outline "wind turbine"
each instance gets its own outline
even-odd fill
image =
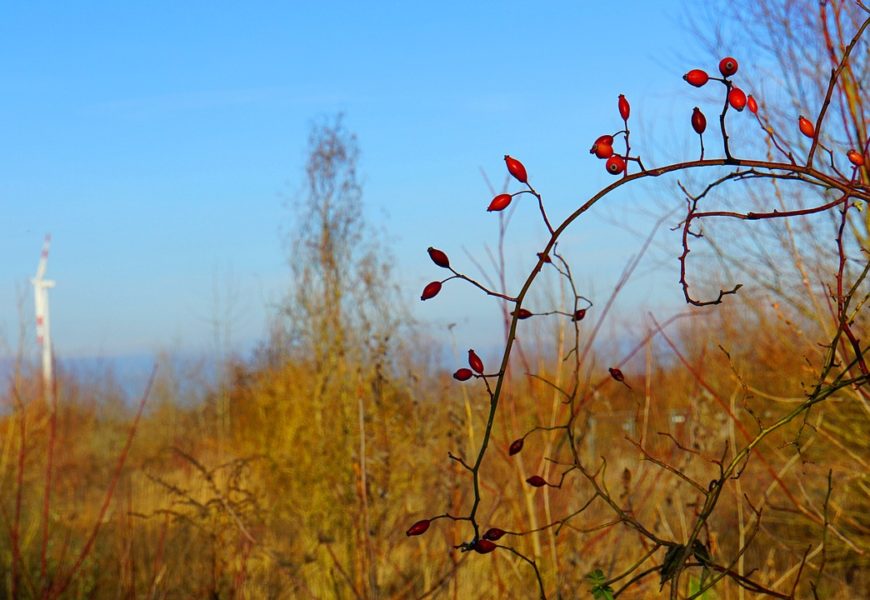
[[[44,241],[40,258],[35,276],[31,280],[34,290],[37,342],[42,348],[42,365],[44,389],[48,394],[52,389],[52,350],[50,332],[48,289],[55,286],[55,281],[44,279],[51,238],[50,234],[46,234]]]

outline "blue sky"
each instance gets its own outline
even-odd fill
[[[481,256],[496,239],[496,218],[484,210],[491,198],[480,169],[501,185],[506,152],[523,159],[556,220],[611,179],[586,150],[597,135],[617,129],[616,96],[624,92],[632,102],[636,145],[651,164],[694,148],[687,117],[699,94],[680,80],[688,56],[700,54],[681,18],[682,2],[617,2],[283,2],[17,3],[4,6],[0,27],[0,334],[1,354],[16,350],[21,319],[33,335],[30,281],[45,231],[54,237],[47,275],[58,282],[51,294],[53,337],[60,356],[110,356],[166,350],[199,352],[215,346],[213,322],[220,322],[233,348],[245,349],[264,335],[266,319],[290,283],[283,235],[294,226],[290,204],[302,188],[307,133],[312,120],[344,111],[347,125],[359,138],[368,222],[383,231],[395,258],[398,282],[415,316],[432,322],[436,331],[453,320],[463,325],[460,343],[491,334],[493,304],[466,291],[447,288],[437,300],[421,305],[417,299],[423,284],[441,275],[424,253],[428,245],[440,247],[474,272],[464,252]],[[651,192],[677,206],[672,186],[621,194],[576,227],[564,244],[574,250],[579,280],[602,296],[641,241],[611,221],[619,219],[645,234],[651,220],[641,215]],[[519,207],[508,249],[511,277],[519,280],[544,237],[531,205]],[[676,260],[665,269],[642,275],[633,296],[664,306],[677,306]]]

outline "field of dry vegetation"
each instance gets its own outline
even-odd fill
[[[406,300],[417,292],[395,287],[386,248],[379,247],[363,216],[355,139],[338,119],[313,127],[299,227],[290,245],[292,288],[270,336],[251,358],[227,360],[218,383],[191,394],[183,376],[160,364],[142,397],[131,405],[111,382],[79,382],[60,367],[56,390],[43,390],[35,365],[22,361],[0,394],[0,598],[539,598],[690,598],[870,598],[870,427],[870,381],[865,362],[870,330],[867,271],[870,264],[870,171],[847,164],[844,150],[858,147],[867,156],[868,38],[859,39],[827,98],[830,73],[869,14],[852,2],[802,3],[761,2],[745,19],[741,34],[785,73],[780,92],[791,104],[761,103],[759,121],[741,113],[732,144],[735,156],[787,163],[779,144],[801,165],[819,140],[815,167],[839,183],[824,186],[796,176],[732,176],[700,200],[705,211],[781,213],[838,202],[827,209],[786,219],[708,219],[687,263],[693,298],[715,299],[719,290],[744,285],[714,306],[687,306],[675,315],[649,315],[619,350],[600,344],[602,325],[625,317],[606,308],[622,289],[604,290],[582,319],[538,315],[516,322],[511,301],[484,297],[523,337],[503,371],[500,356],[486,354],[486,376],[458,382],[438,352],[446,344],[410,321]],[[569,316],[586,303],[569,266],[583,258],[562,255],[554,243],[549,262],[523,306],[534,312],[561,311]],[[681,227],[705,186],[742,168],[726,164],[676,179],[661,179],[679,209],[662,224]],[[828,112],[816,140],[799,134],[796,115],[805,111],[814,123],[822,105]],[[506,530],[491,553],[474,552],[479,536],[492,527]],[[711,115],[706,157],[722,156],[717,122]],[[405,535],[412,523],[432,520],[423,535]],[[523,438],[523,451],[509,455],[510,443]],[[534,197],[520,208],[536,219]],[[537,474],[550,484],[536,487],[526,481]],[[684,248],[665,248],[674,259]],[[519,290],[494,290],[515,298]]]

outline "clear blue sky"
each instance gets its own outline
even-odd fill
[[[58,282],[51,294],[53,336],[60,356],[111,356],[168,349],[198,351],[212,347],[212,319],[229,324],[233,344],[242,349],[264,335],[266,316],[290,283],[281,234],[294,226],[287,204],[301,188],[307,132],[312,119],[341,111],[360,141],[367,219],[388,234],[400,285],[417,316],[442,324],[454,320],[467,324],[467,336],[484,335],[474,329],[475,317],[493,308],[486,301],[465,305],[470,295],[458,291],[421,306],[418,300],[421,285],[440,275],[424,254],[428,245],[441,247],[467,266],[463,251],[479,254],[496,239],[495,217],[484,210],[490,199],[480,168],[501,185],[505,152],[522,158],[556,219],[611,179],[586,151],[598,134],[617,129],[616,95],[624,92],[632,101],[636,130],[647,134],[640,153],[653,162],[694,143],[687,116],[699,98],[679,78],[691,66],[679,58],[698,54],[681,18],[682,2],[465,2],[148,2],[13,3],[2,8],[0,35],[0,342],[14,351],[22,317],[32,334],[32,296],[28,279],[35,270],[43,234],[51,231],[54,239],[47,275]],[[579,276],[603,294],[639,241],[607,221],[647,199],[644,194],[618,197],[574,231]],[[528,205],[508,249],[518,278],[528,267],[521,262],[543,239]],[[658,299],[666,304],[678,298],[676,260],[664,278],[672,288]],[[637,229],[646,232],[649,220],[638,219]],[[647,277],[648,295],[658,280]]]

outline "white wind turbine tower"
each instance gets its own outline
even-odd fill
[[[52,393],[52,350],[50,332],[48,289],[55,286],[55,281],[44,279],[51,238],[50,234],[46,234],[40,258],[35,276],[30,280],[34,287],[35,310],[37,341],[42,348],[42,365],[44,389],[46,394]]]

